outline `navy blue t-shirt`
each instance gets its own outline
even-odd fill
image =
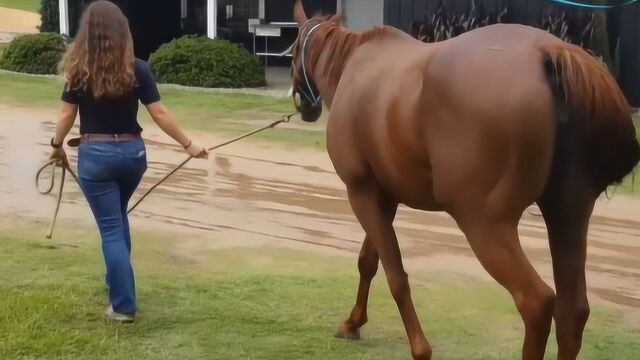
[[[137,120],[139,101],[145,105],[151,104],[160,100],[160,95],[154,77],[148,64],[140,59],[135,59],[134,72],[136,79],[136,85],[130,92],[122,96],[114,98],[103,98],[97,100],[82,90],[67,90],[66,84],[61,99],[65,102],[78,105],[80,117],[80,134],[111,134],[140,133],[142,129]]]

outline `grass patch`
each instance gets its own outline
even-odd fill
[[[634,173],[626,177],[623,182],[618,189],[612,189],[612,190],[635,195],[640,193],[640,168],[637,167]],[[640,142],[640,115],[634,115],[633,119],[635,126],[638,139]]]
[[[264,96],[232,93],[215,93],[176,89],[169,86],[161,86],[160,89],[165,103],[176,115],[183,126],[190,129],[235,135],[246,132],[265,125],[280,118],[284,114],[292,112],[293,108],[291,100]],[[58,107],[60,95],[63,85],[61,80],[48,78],[27,76],[19,74],[0,73],[0,103],[21,107],[48,109],[54,109]],[[324,127],[321,123],[316,125],[298,129],[280,129],[265,132],[255,137],[259,139],[277,141],[289,145],[324,149],[325,143]],[[143,124],[149,125],[151,121],[146,111],[141,108],[140,117]]]
[[[0,7],[10,8],[15,9],[23,10],[37,13],[41,7],[40,0],[0,0]]]
[[[382,275],[376,279],[371,297],[370,322],[363,331],[364,340],[357,342],[342,341],[331,337],[338,323],[346,315],[355,296],[357,273],[354,260],[283,249],[222,249],[197,252],[198,260],[177,255],[175,250],[183,237],[166,233],[134,233],[134,254],[140,307],[139,320],[134,326],[114,326],[100,320],[99,312],[107,297],[101,279],[103,268],[95,230],[74,224],[62,223],[55,240],[44,240],[45,225],[22,219],[2,219],[0,223],[0,359],[84,359],[279,359],[408,359],[409,351],[400,319]],[[440,279],[425,279],[414,285],[413,296],[424,327],[439,359],[519,359],[522,325],[509,296],[495,284]],[[587,331],[581,359],[630,359],[640,353],[640,332],[624,322],[621,312],[595,306]],[[550,345],[549,358],[555,358],[555,347]]]

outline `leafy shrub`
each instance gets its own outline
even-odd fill
[[[12,71],[36,74],[53,74],[57,73],[57,66],[61,59],[65,46],[62,36],[55,33],[40,33],[38,34],[30,34],[18,36],[11,42],[0,60],[0,68]]]
[[[159,82],[191,86],[232,88],[257,87],[266,85],[264,69],[259,60],[240,45],[231,43],[225,40],[217,39],[213,40],[205,37],[191,37],[187,36],[172,41],[161,46],[150,58],[149,63]]]

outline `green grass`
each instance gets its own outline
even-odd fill
[[[0,7],[4,7],[9,8],[24,10],[32,12],[39,12],[41,0],[0,0]]]
[[[265,125],[294,110],[290,99],[232,93],[216,93],[181,90],[166,86],[160,86],[164,102],[177,116],[182,125],[190,129],[236,135]],[[57,109],[63,84],[60,80],[40,77],[33,77],[16,74],[0,73],[0,103],[20,107],[47,109]],[[309,126],[299,129],[279,129],[268,131],[255,137],[259,139],[277,141],[290,145],[324,149],[325,141],[322,123],[313,126]],[[150,125],[151,121],[145,110],[140,111],[142,122]]]
[[[43,359],[53,360],[152,359],[254,359],[269,360],[292,359],[408,359],[409,351],[400,319],[382,275],[375,280],[370,307],[370,322],[364,329],[362,342],[336,340],[332,335],[338,323],[350,309],[355,293],[357,274],[353,259],[275,248],[232,248],[204,251],[204,244],[218,240],[211,234],[189,257],[176,250],[184,240],[184,235],[140,232],[134,234],[134,255],[140,308],[138,322],[131,326],[111,325],[100,320],[99,312],[107,297],[101,279],[103,268],[95,230],[76,224],[62,223],[54,240],[44,240],[45,225],[22,219],[0,219],[0,358],[10,360]],[[519,359],[522,325],[507,294],[495,284],[424,274],[412,274],[413,296],[424,327],[439,359]],[[587,330],[581,359],[629,360],[640,353],[640,332],[624,321],[622,312],[595,305]],[[548,356],[554,359],[555,345],[550,345]]]

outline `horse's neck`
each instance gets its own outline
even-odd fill
[[[364,33],[346,32],[330,34],[331,38],[329,38],[324,47],[315,50],[320,52],[316,66],[312,71],[314,79],[319,91],[323,97],[326,105],[330,108],[341,76],[353,53],[361,46],[366,43],[391,34],[389,29],[376,28]],[[337,47],[335,46],[337,41],[344,41]]]
[[[333,101],[334,96],[337,89],[338,83],[334,81],[331,81],[328,77],[324,76],[324,71],[327,60],[328,62],[330,57],[326,54],[322,54],[314,72],[314,78],[319,80],[315,81],[319,91],[327,107],[330,108]],[[340,70],[341,74],[344,68]]]

